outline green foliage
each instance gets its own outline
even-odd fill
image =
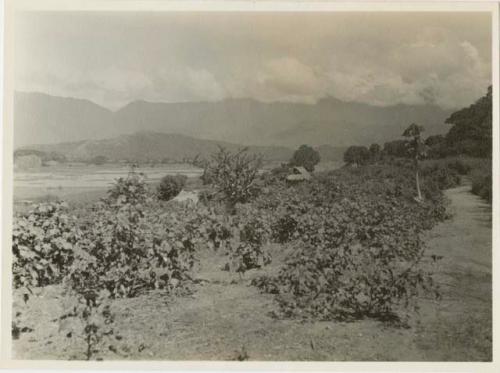
[[[162,178],[158,187],[157,191],[159,199],[167,201],[173,198],[179,194],[185,186],[187,178],[185,175],[167,175]]]
[[[458,167],[454,163],[451,167],[446,164],[436,164],[427,167],[423,167],[421,171],[423,176],[427,179],[427,183],[436,183],[436,187],[441,190],[447,189],[458,186],[460,183],[460,177],[455,167]],[[425,197],[432,197],[432,193],[429,194]]]
[[[413,176],[408,168],[386,165],[343,169],[326,174],[300,189],[292,188],[281,190],[256,201],[262,205],[275,206],[267,198],[279,199],[279,207],[272,209],[280,215],[272,226],[276,228],[272,237],[279,241],[289,240],[288,246],[290,251],[285,264],[277,276],[257,279],[253,283],[266,291],[276,294],[280,310],[277,316],[322,319],[329,320],[333,319],[348,320],[364,317],[393,318],[404,315],[404,310],[416,306],[417,295],[423,292],[436,292],[430,274],[423,269],[422,261],[427,260],[419,233],[446,218],[445,204],[438,186],[430,182],[428,188],[434,199],[416,204],[412,197]],[[424,186],[430,180],[424,177]]]
[[[471,173],[472,185],[471,191],[482,198],[491,203],[493,195],[492,190],[492,173],[491,168],[487,168],[483,167],[475,170]]]
[[[432,136],[426,137],[425,144],[427,147],[428,158],[441,158],[446,156],[449,152],[447,148],[446,142],[446,138],[442,135],[436,135]]]
[[[407,157],[409,156],[408,147],[408,141],[406,140],[393,140],[395,141],[385,142],[383,150],[383,154],[390,157],[398,157],[402,158]]]
[[[287,243],[293,238],[297,231],[298,225],[297,220],[289,214],[282,216],[277,219],[272,226],[272,237],[275,242],[282,243]]]
[[[73,249],[79,238],[78,232],[75,228],[75,218],[68,215],[66,203],[55,202],[39,204],[26,214],[14,217],[13,236],[13,284],[15,288],[25,287],[29,288],[58,283],[66,273],[73,260]]]
[[[67,312],[58,319],[61,321],[68,318],[73,318],[79,321],[79,323],[63,326],[60,331],[64,333],[67,338],[79,338],[85,346],[84,353],[85,360],[100,359],[99,354],[107,350],[116,351],[113,338],[115,333],[114,326],[115,315],[111,311],[109,295],[105,290],[99,290],[99,282],[93,277],[94,273],[88,272],[85,278],[80,277],[78,284],[72,283],[66,294],[66,302]]]
[[[254,206],[243,205],[239,205],[235,215],[224,216],[215,214],[206,216],[203,221],[207,228],[203,228],[201,232],[209,240],[209,245],[216,250],[223,250],[228,259],[225,269],[242,274],[249,270],[263,267],[271,262],[271,258],[265,247],[269,240],[270,234],[269,222],[270,218],[265,214],[261,215],[256,213]]]
[[[492,86],[488,88],[487,94],[470,106],[453,113],[445,122],[453,125],[446,136],[446,140],[448,149],[448,155],[461,154],[466,154],[472,156],[491,158],[492,154]]]
[[[189,221],[185,222],[179,221],[176,216],[165,214],[154,207],[155,203],[148,195],[143,175],[131,172],[128,177],[119,179],[108,193],[108,198],[99,203],[89,216],[87,223],[81,226],[82,236],[78,246],[90,255],[88,263],[82,267],[73,268],[72,279],[84,274],[83,272],[92,270],[100,282],[100,287],[108,290],[111,297],[134,297],[142,291],[156,288],[171,289],[186,279],[186,275],[194,263],[194,244],[188,229]]]
[[[235,153],[232,153],[224,148],[220,147],[218,152],[213,155],[211,160],[206,167],[206,172],[214,186],[231,208],[237,203],[244,203],[249,201],[256,195],[258,188],[255,183],[258,175],[258,171],[262,164],[262,159],[258,156],[249,154],[245,148]]]
[[[306,145],[301,145],[294,153],[289,163],[292,167],[296,166],[300,166],[305,168],[309,172],[313,172],[315,167],[320,161],[320,156],[318,152],[310,146]]]
[[[457,159],[447,164],[447,167],[455,171],[460,175],[466,175],[472,170],[472,166],[469,164]]]
[[[109,299],[120,297],[134,297],[147,290],[160,289],[171,291],[182,289],[183,284],[190,279],[189,273],[194,263],[194,252],[195,238],[193,234],[198,223],[193,221],[197,217],[188,216],[185,210],[179,210],[172,214],[164,214],[158,207],[158,203],[150,197],[143,175],[132,172],[125,178],[120,178],[109,191],[107,197],[93,207],[79,227],[79,239],[73,250],[74,259],[69,268],[65,281],[67,292],[77,301],[72,306],[72,311],[62,317],[75,317],[81,321],[81,329],[74,335],[84,339],[86,346],[86,359],[94,358],[105,347],[114,331],[112,327],[114,316],[110,310]],[[116,350],[112,344],[107,348]]]
[[[380,160],[382,150],[379,144],[375,143],[374,143],[369,146],[370,157],[372,162],[376,162],[376,161]]]
[[[411,139],[408,143],[408,151],[410,156],[416,160],[422,159],[426,154],[427,149],[424,142],[422,140],[421,135],[424,130],[422,126],[413,123],[403,132],[402,136]]]
[[[344,162],[348,164],[361,165],[367,164],[369,162],[371,155],[370,151],[366,147],[362,146],[350,146],[344,154]]]
[[[260,219],[253,219],[244,223],[239,226],[239,242],[236,242],[229,253],[230,259],[230,265],[235,272],[242,273],[255,268],[259,268],[270,263],[271,262],[271,258],[264,248],[265,241],[268,234],[265,224]]]

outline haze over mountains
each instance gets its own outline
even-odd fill
[[[40,93],[17,92],[15,96],[14,125],[14,148],[34,148],[32,144],[51,144],[79,142],[76,144],[62,144],[54,148],[65,149],[72,154],[106,152],[126,159],[125,154],[157,154],[157,148],[169,153],[176,151],[190,155],[215,146],[214,141],[245,145],[274,147],[260,150],[276,154],[280,158],[301,144],[319,145],[330,145],[322,148],[326,152],[332,151],[330,147],[344,147],[355,144],[369,145],[374,142],[382,143],[397,138],[410,123],[415,122],[425,126],[427,136],[446,132],[450,126],[443,123],[453,110],[445,110],[433,105],[399,105],[382,107],[353,102],[346,102],[330,97],[322,99],[315,104],[279,102],[266,103],[250,99],[228,99],[216,102],[154,103],[142,101],[135,101],[114,112],[87,100],[58,97]],[[55,147],[38,146],[37,149]],[[201,143],[200,139],[213,140]]]

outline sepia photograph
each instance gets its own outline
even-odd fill
[[[493,107],[498,111],[498,43],[494,5],[454,9],[449,2],[446,9],[372,9],[313,11],[258,8],[241,10],[174,10],[143,8],[20,8],[7,14],[6,77],[4,128],[4,192],[3,257],[2,328],[10,359],[22,361],[128,361],[493,362],[493,154],[499,142]]]

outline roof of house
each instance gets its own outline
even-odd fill
[[[299,166],[295,166],[294,168],[293,166],[293,174],[287,176],[287,180],[292,181],[309,180],[311,177],[310,173],[303,167]]]

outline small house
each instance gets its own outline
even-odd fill
[[[309,180],[311,179],[311,175],[310,174],[304,167],[300,166],[296,166],[292,168],[292,173],[286,177],[286,180],[290,182],[297,182]]]

